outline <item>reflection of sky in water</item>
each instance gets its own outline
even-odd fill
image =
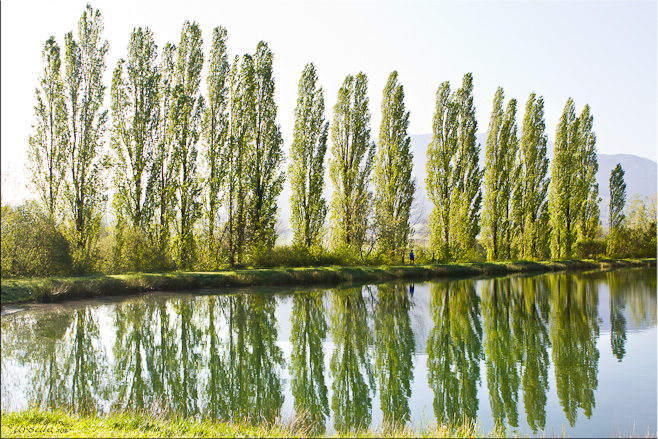
[[[548,347],[548,388],[546,392],[546,434],[575,436],[647,434],[656,432],[657,393],[656,304],[655,282],[640,290],[636,287],[621,290],[618,282],[615,287],[620,293],[611,294],[608,280],[616,274],[597,273],[579,274],[598,290],[597,322],[599,334],[595,342],[599,355],[595,377],[597,381],[591,418],[587,419],[582,409],[578,407],[574,427],[570,427],[558,394],[552,348]],[[32,311],[2,318],[2,410],[14,410],[28,405],[26,391],[33,383],[29,353],[20,352],[21,336],[13,343],[9,333],[16,327],[23,329],[40,324],[42,316],[47,316],[55,309],[64,314],[89,308],[97,323],[100,337],[92,341],[93,347],[105,353],[107,363],[101,372],[107,381],[114,372],[116,334],[115,323],[115,306],[138,299],[148,303],[178,298],[197,307],[192,318],[193,323],[207,332],[207,322],[199,309],[207,309],[207,302],[216,297],[206,293],[200,296],[169,294],[146,296],[139,299],[110,298],[102,301],[74,302],[64,305],[34,307]],[[413,375],[410,382],[411,396],[408,402],[411,423],[415,425],[434,420],[434,393],[428,382],[428,339],[434,325],[430,308],[431,282],[416,283],[408,315],[415,347],[411,357]],[[291,338],[294,295],[277,295],[274,315],[277,325],[276,344],[283,353],[284,364],[278,374],[284,398],[280,411],[284,419],[294,414],[294,399],[291,392],[293,343]],[[482,307],[484,302],[483,289],[489,288],[491,280],[474,281],[474,288],[480,300],[481,344],[480,378],[476,386],[478,410],[477,417],[481,433],[491,431],[494,427],[487,377],[487,360],[485,350],[487,335]],[[333,432],[331,359],[334,351],[331,326],[332,293],[327,289],[322,299],[328,328],[323,342],[324,376],[329,406],[327,433]],[[625,321],[625,352],[621,362],[614,356],[611,347],[611,297],[621,297],[622,311]],[[367,313],[366,327],[375,336],[378,297],[374,289],[363,288],[362,293]],[[519,429],[509,429],[523,435],[532,433],[526,419],[523,385],[519,383],[516,405]],[[377,388],[371,403],[372,427],[378,426],[384,418],[380,404],[381,391]],[[220,343],[227,343],[228,326],[224,315],[217,310],[216,331]],[[208,334],[202,334],[199,344],[192,350],[200,355],[201,363],[207,362],[205,348],[208,344]],[[624,270],[624,283],[633,278],[627,274],[655,277],[655,269],[642,271]],[[100,410],[110,410],[112,396],[103,397],[92,388],[92,395],[100,400]],[[198,383],[207,383],[210,377],[209,367],[203,366],[197,372]],[[375,383],[379,387],[375,365],[376,347],[370,344],[369,358],[375,372]],[[208,398],[203,388],[198,388],[199,405],[207,404]],[[175,321],[177,315],[169,301],[166,313]],[[72,324],[62,338],[71,339],[74,328]],[[176,327],[175,338],[180,341],[180,328]],[[48,340],[35,339],[36,343],[46,344]],[[545,326],[550,336],[550,324]]]

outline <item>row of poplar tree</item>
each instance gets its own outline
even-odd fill
[[[259,42],[255,52],[228,60],[226,29],[214,28],[202,95],[203,42],[199,24],[185,21],[178,45],[166,43],[159,54],[150,28],[135,28],[131,34],[126,58],[119,60],[112,74],[109,111],[105,107],[103,77],[109,45],[103,38],[102,14],[88,5],[78,24],[77,40],[71,31],[64,37],[64,54],[53,36],[43,48],[44,69],[36,93],[34,134],[29,139],[29,168],[32,184],[50,217],[63,224],[78,260],[91,259],[99,236],[109,188],[113,187],[118,251],[151,251],[151,257],[171,256],[179,268],[191,268],[201,255],[211,269],[225,263],[244,263],[254,255],[272,248],[276,240],[277,200],[284,183],[282,139],[274,98],[273,55],[266,42]],[[551,179],[548,175],[543,99],[532,94],[527,104],[520,138],[516,126],[516,100],[511,99],[503,112],[503,89],[497,90],[487,140],[485,169],[479,168],[472,74],[465,74],[461,88],[452,93],[448,82],[441,83],[437,95],[432,141],[428,148],[426,189],[434,207],[429,220],[430,241],[440,260],[461,260],[474,257],[478,234],[489,259],[542,258],[550,255],[555,258],[572,256],[576,240],[594,237],[599,224],[596,149],[589,106],[576,118],[573,101],[568,101],[557,129]],[[371,140],[366,74],[348,75],[339,90],[331,127],[325,119],[324,97],[313,64],[306,65],[300,79],[288,176],[292,190],[290,219],[295,243],[310,249],[323,246],[328,215],[333,246],[359,253],[369,241],[391,260],[403,260],[413,233],[410,216],[415,190],[403,88],[393,71],[383,92],[382,115],[378,145]],[[323,197],[326,152],[329,135],[332,143],[329,171],[334,190],[330,205]],[[110,148],[103,148],[107,136]]]

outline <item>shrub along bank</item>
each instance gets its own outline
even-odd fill
[[[261,286],[293,286],[350,282],[373,282],[399,279],[418,280],[452,277],[485,276],[580,269],[603,269],[617,267],[656,266],[656,258],[651,259],[601,260],[522,261],[503,262],[417,265],[365,266],[339,266],[295,268],[247,269],[210,272],[135,273],[131,274],[17,279],[1,279],[1,303],[41,302],[46,303],[75,299],[114,295],[134,294],[151,291],[175,291],[230,287]]]

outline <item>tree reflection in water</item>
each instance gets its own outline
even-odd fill
[[[522,377],[523,399],[527,423],[535,434],[538,429],[544,430],[546,423],[546,412],[547,394],[549,389],[548,378],[548,371],[550,363],[548,349],[551,345],[548,332],[549,300],[550,291],[548,286],[546,277],[520,277],[512,279],[512,286],[516,299],[514,310],[515,332],[519,335],[520,353],[520,358],[523,368]]]
[[[153,332],[144,329],[144,324],[149,330],[151,321],[150,309],[141,299],[117,305],[114,310],[114,323],[116,330],[116,338],[113,352],[115,357],[114,370],[117,385],[118,399],[114,406],[124,409],[143,409],[146,403],[150,403],[155,393],[153,389],[149,384],[153,382],[150,378],[148,367],[143,371],[143,363],[151,363],[145,359],[154,354],[153,337],[148,336]]]
[[[229,420],[273,421],[280,415],[285,392],[281,376],[284,365],[283,352],[277,345],[276,296],[261,293],[212,296],[161,295],[132,298],[116,304],[76,304],[5,317],[2,321],[2,408],[21,409],[26,402],[83,413],[113,410],[148,410]],[[547,421],[548,373],[551,362],[555,370],[555,392],[570,425],[575,426],[580,408],[588,418],[593,414],[598,383],[599,351],[596,344],[599,335],[598,292],[604,283],[610,290],[611,350],[616,359],[627,361],[627,330],[656,324],[656,270],[566,273],[477,280],[461,280],[430,283],[429,316],[433,324],[427,340],[428,382],[434,393],[433,408],[438,422],[473,420],[478,414],[477,386],[486,371],[490,406],[496,425],[519,425],[519,397],[522,392],[527,424],[534,432],[545,429]],[[377,380],[384,423],[391,425],[411,421],[414,339],[410,298],[401,284],[333,289],[330,310],[319,291],[297,294],[292,298],[290,384],[295,412],[307,414],[306,424],[315,435],[325,434],[327,418],[332,414],[337,432],[370,426]],[[329,364],[333,393],[329,399],[323,354],[329,329],[335,346]],[[481,301],[475,289],[481,285]]]
[[[69,354],[65,359],[64,368],[64,375],[69,383],[68,406],[73,412],[89,414],[100,411],[100,400],[107,396],[108,390],[107,381],[104,377],[104,373],[107,369],[107,357],[102,345],[98,344],[99,334],[99,329],[96,317],[89,306],[83,309],[75,311],[71,329],[67,341],[70,347]]]
[[[325,422],[329,412],[327,392],[324,373],[324,352],[322,344],[326,338],[328,327],[325,316],[322,299],[323,293],[312,292],[304,294],[296,294],[293,299],[291,343],[292,343],[291,372],[292,377],[291,386],[295,412],[303,418],[305,423],[312,433],[319,435],[325,433]]]
[[[30,351],[21,351],[26,354],[21,360],[27,362],[36,361],[32,383],[33,387],[28,390],[29,400],[34,402],[40,407],[53,409],[69,406],[67,394],[68,393],[62,361],[69,351],[64,349],[65,338],[70,329],[74,315],[68,311],[57,310],[51,313],[45,314],[38,324],[32,324],[28,327],[21,328],[15,333],[30,337],[20,341],[19,344],[23,346],[30,346]],[[3,355],[7,350],[8,344],[2,342]]]
[[[331,374],[333,378],[332,388],[333,392],[331,405],[334,417],[334,427],[337,432],[369,427],[372,419],[370,391],[375,389],[373,369],[368,348],[372,340],[372,335],[367,323],[367,312],[361,286],[356,288],[336,289],[332,293],[331,331],[335,345],[330,364]]]
[[[507,416],[509,424],[513,427],[518,427],[518,394],[520,382],[521,339],[518,326],[514,332],[512,319],[513,309],[518,307],[511,288],[511,280],[507,278],[499,278],[485,281],[482,288],[482,313],[484,322],[485,338],[486,371],[492,415],[498,428],[503,426]]]
[[[595,282],[576,275],[564,274],[557,274],[550,277],[551,285],[551,316],[550,333],[553,347],[552,356],[555,371],[557,395],[572,428],[577,420],[577,409],[582,408],[586,417],[590,417],[595,406],[594,392],[598,385],[598,368],[599,352],[595,344],[599,334],[598,317],[598,287]]]
[[[234,420],[247,420],[256,424],[264,421],[273,422],[280,413],[283,402],[282,385],[280,375],[284,362],[282,350],[275,344],[278,336],[276,319],[274,313],[276,306],[275,296],[255,294],[250,295],[238,294],[229,298],[227,308],[228,343],[225,374],[220,374],[222,381],[220,387],[226,392],[225,405],[219,412],[224,414],[224,418]]]
[[[610,298],[611,349],[614,356],[621,362],[625,354],[626,330],[626,320],[624,314],[625,303],[623,295],[623,289],[620,287],[619,276],[611,276],[611,273],[606,273],[608,282]]]
[[[434,282],[430,287],[430,312],[434,325],[429,335],[427,344],[428,364],[428,382],[434,393],[434,413],[439,422],[450,422],[461,423],[475,420],[478,408],[477,385],[480,379],[480,362],[483,358],[482,351],[482,330],[480,319],[479,298],[476,293],[474,280]]]
[[[383,420],[386,425],[393,425],[404,424],[410,420],[409,399],[411,395],[410,383],[413,378],[413,370],[412,355],[415,350],[415,344],[409,316],[411,304],[404,284],[378,286],[378,301],[375,311],[375,352],[376,370],[378,379]]]

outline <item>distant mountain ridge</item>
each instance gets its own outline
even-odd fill
[[[596,180],[599,186],[599,195],[602,199],[599,204],[600,212],[600,217],[604,227],[607,227],[607,221],[609,206],[609,180],[611,171],[616,167],[617,163],[621,164],[622,168],[625,172],[627,202],[635,195],[642,197],[649,197],[656,193],[658,184],[658,163],[650,159],[628,154],[602,154],[597,154],[599,169],[596,175]],[[427,147],[432,139],[432,134],[423,134],[419,135],[411,135],[411,141],[410,148],[414,156],[413,161],[413,174],[416,178],[419,191],[419,202],[423,204],[424,218],[428,216],[431,209],[431,204],[428,199],[425,184]],[[481,147],[479,165],[483,168],[486,148],[487,132],[476,135]],[[550,161],[553,155],[554,143],[549,140],[547,144],[547,154]]]

